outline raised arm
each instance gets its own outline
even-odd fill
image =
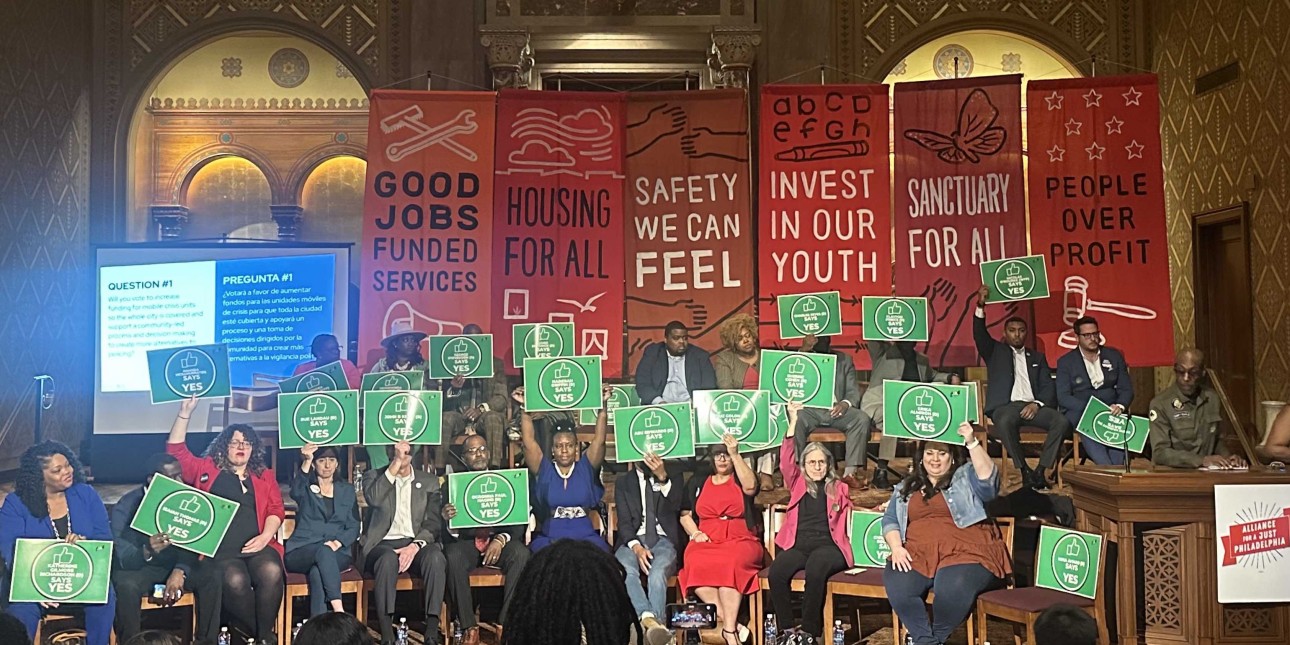
[[[984,481],[989,479],[995,474],[995,465],[987,452],[985,444],[975,437],[975,430],[971,424],[965,421],[961,423],[957,431],[959,435],[964,441],[968,451],[969,458],[978,480]]]
[[[791,401],[785,404],[787,420],[787,427],[785,439],[781,445],[780,454],[780,465],[786,490],[792,491],[794,485],[800,477],[800,470],[797,463],[794,437],[799,413],[803,406],[801,402]]]
[[[190,418],[198,403],[198,399],[194,396],[180,402],[180,409],[171,427],[167,442],[172,444],[185,442],[187,432]]]
[[[598,469],[603,463],[606,450],[607,424],[608,414],[607,403],[612,394],[612,388],[605,386],[602,390],[602,405],[597,417],[593,438],[586,451],[586,456],[591,466]]]
[[[996,340],[992,338],[986,325],[984,314],[985,301],[988,296],[989,290],[987,286],[983,284],[978,291],[976,307],[978,311],[974,312],[973,327],[973,337],[980,357],[984,360],[988,360],[996,345]]]
[[[524,388],[521,386],[514,391],[512,397],[521,405],[520,416],[520,428],[525,461],[528,468],[533,475],[537,474],[545,457],[544,452],[535,437],[535,432],[532,415],[524,408]]]
[[[746,461],[739,457],[739,448],[737,439],[733,435],[727,434],[722,436],[722,442],[726,447],[737,478],[745,495],[753,495],[760,489],[757,475]]]

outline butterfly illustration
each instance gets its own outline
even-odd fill
[[[995,154],[1001,149],[1007,137],[1006,129],[994,125],[999,113],[984,90],[978,88],[972,91],[961,107],[958,119],[957,129],[948,135],[930,131],[913,129],[905,131],[904,136],[926,149],[937,153],[938,157],[945,162],[957,164],[964,162],[978,163],[981,157]]]

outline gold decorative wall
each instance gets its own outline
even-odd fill
[[[1153,66],[1160,75],[1163,145],[1174,301],[1175,340],[1179,348],[1194,343],[1191,219],[1195,214],[1250,201],[1250,261],[1253,272],[1255,383],[1257,400],[1286,399],[1290,394],[1290,242],[1290,109],[1290,0],[1158,0],[1149,4]],[[1240,61],[1242,74],[1236,82],[1199,97],[1193,95],[1195,77],[1236,60]],[[1159,380],[1167,382],[1172,374],[1161,373]]]

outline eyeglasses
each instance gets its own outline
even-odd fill
[[[239,440],[235,441],[229,441],[229,447],[234,448],[249,448],[253,445],[249,442],[244,440]]]
[[[1100,332],[1094,331],[1096,332],[1084,333],[1079,333],[1078,336],[1085,339],[1094,339],[1100,337]]]
[[[463,453],[468,455],[471,454],[483,454],[487,453],[487,446],[479,446],[481,447],[472,448],[464,450]]]
[[[1204,374],[1204,368],[1195,368],[1187,369],[1183,368],[1179,365],[1174,365],[1174,371],[1177,376],[1181,378],[1185,377],[1193,380],[1201,378]]]
[[[729,453],[722,452],[724,453],[715,453],[711,456],[713,460],[723,459],[727,459],[727,460],[731,458]]]

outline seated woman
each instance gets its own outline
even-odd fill
[[[769,590],[777,624],[787,628],[782,633],[792,634],[796,631],[802,634],[801,643],[824,642],[823,610],[829,577],[852,566],[853,557],[847,530],[852,508],[847,484],[837,479],[832,454],[821,442],[811,442],[803,451],[801,468],[794,461],[794,432],[801,403],[787,403],[788,431],[780,451],[780,459],[785,486],[790,493],[786,517],[776,536],[777,553],[768,572]],[[806,573],[800,630],[794,628],[791,587],[792,577],[803,568]]]
[[[600,479],[600,468],[604,460],[607,424],[607,414],[603,405],[595,425],[595,434],[585,453],[581,452],[575,425],[567,419],[558,419],[551,434],[551,459],[547,459],[535,436],[533,418],[526,409],[521,411],[521,432],[525,460],[529,470],[535,477],[533,496],[539,526],[532,536],[530,550],[536,553],[557,539],[566,538],[585,540],[608,552],[610,547],[594,526],[588,514],[600,505],[605,491]],[[524,401],[524,387],[514,390],[513,396],[522,406]],[[605,387],[601,399],[607,400],[612,390]]]
[[[975,438],[972,426],[964,422],[957,430],[966,444],[972,467],[964,467],[964,447],[937,441],[924,442],[916,453],[911,474],[895,486],[882,521],[883,535],[892,552],[883,578],[890,605],[907,627],[912,642],[918,645],[944,643],[969,614],[978,595],[1011,573],[1011,562],[997,526],[987,521],[985,503],[997,496],[1000,478],[983,444]],[[933,621],[929,622],[924,599],[929,589],[934,590]]]
[[[691,590],[702,602],[716,605],[722,638],[727,643],[740,643],[748,638],[747,628],[737,623],[742,597],[758,590],[758,575],[763,558],[764,547],[760,541],[760,518],[754,507],[754,498],[758,491],[758,479],[750,466],[739,457],[737,440],[731,435],[725,435],[722,444],[710,446],[711,475],[691,477],[687,485],[680,518],[681,527],[691,539],[685,551],[684,566],[678,576],[682,598]]]
[[[275,536],[285,517],[283,502],[274,472],[264,465],[258,436],[250,426],[243,424],[230,425],[209,444],[202,457],[193,456],[185,444],[188,421],[197,404],[195,397],[182,402],[168,438],[167,451],[179,460],[183,482],[207,492],[240,504],[213,559],[215,565],[223,571],[223,613],[237,621],[261,643],[277,643],[275,628],[284,590],[282,547]]]
[[[30,447],[21,456],[14,492],[8,496],[0,510],[0,549],[5,563],[13,563],[17,539],[57,539],[72,543],[80,539],[112,541],[113,537],[105,506],[96,491],[86,483],[79,461],[70,448],[56,441],[47,441]],[[87,645],[108,645],[112,632],[116,599],[114,591],[110,586],[106,604],[84,604]],[[37,603],[19,602],[8,605],[7,611],[22,621],[29,638],[34,638],[43,610],[58,607],[58,603]]]
[[[301,450],[302,460],[300,469],[294,476],[291,485],[291,496],[297,505],[295,528],[285,545],[285,562],[288,572],[307,574],[310,598],[310,616],[318,616],[330,609],[337,612],[343,611],[340,589],[340,573],[352,565],[352,545],[358,539],[359,519],[355,488],[347,482],[335,480],[339,460],[335,448],[329,446],[320,448],[315,444],[308,444]]]

